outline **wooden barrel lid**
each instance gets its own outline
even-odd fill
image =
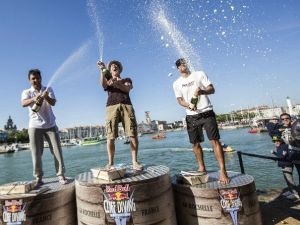
[[[43,179],[44,184],[40,186],[41,192],[35,191],[36,190],[31,190],[30,192],[23,194],[14,194],[4,195],[0,195],[0,200],[16,199],[17,198],[21,199],[30,198],[40,195],[47,195],[62,191],[70,188],[74,188],[74,179],[72,179],[68,178],[68,184],[64,185],[60,184],[57,177],[53,178],[49,178]]]
[[[208,182],[203,184],[198,184],[192,187],[194,187],[206,189],[212,189],[229,188],[236,187],[245,186],[254,182],[254,178],[253,177],[249,175],[231,171],[227,171],[227,174],[230,180],[230,183],[225,185],[221,184],[219,181],[219,172],[208,172],[208,177],[209,175]],[[182,185],[188,186],[190,185],[184,184],[179,184]],[[176,184],[176,180],[174,178],[173,180]]]
[[[165,166],[159,165],[147,165],[149,166],[145,166],[143,171],[139,171],[139,172],[133,170],[128,167],[124,178],[111,181],[104,180],[95,178],[93,177],[91,172],[87,172],[79,174],[75,179],[82,185],[87,185],[108,184],[129,183],[135,183],[143,181],[148,181],[154,179],[155,179],[169,173],[169,168]]]

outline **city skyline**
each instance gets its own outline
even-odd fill
[[[246,108],[241,108],[236,110],[232,110],[228,112],[220,113],[216,114],[219,115],[229,115],[233,113],[236,113],[245,114],[246,112],[251,113],[255,113],[259,112],[260,113],[265,110],[269,111],[267,117],[279,116],[282,112],[286,112],[290,114],[288,104],[284,105],[274,105],[272,106],[268,105],[264,105],[254,106]],[[176,123],[185,119],[185,117],[180,118],[173,120],[164,120],[157,118],[152,118],[151,113],[150,111],[145,111],[144,118],[136,123],[140,124],[145,123],[149,123],[149,121],[146,117],[146,113],[148,113],[149,117],[150,117],[151,121],[158,121],[165,122],[168,124]],[[71,127],[60,127],[60,130],[78,127],[105,127],[105,123],[101,124],[78,124]],[[294,104],[291,106],[295,109],[293,109],[294,114],[292,115],[300,115],[300,104]],[[4,127],[4,129],[7,124],[7,120],[8,122],[11,118],[13,122],[14,118],[10,115],[9,114],[6,120],[5,119]],[[272,115],[272,110],[275,109],[279,109],[280,107],[281,111],[279,114],[275,112],[274,111]],[[26,129],[27,127],[23,127],[17,130],[21,130],[24,128]],[[17,126],[14,121],[13,125]],[[0,126],[0,130],[4,130],[1,128]]]
[[[0,2],[0,24],[3,32],[0,38],[0,73],[1,85],[0,92],[2,99],[0,106],[0,123],[4,124],[10,114],[20,130],[28,127],[28,109],[20,106],[21,91],[30,87],[27,77],[28,70],[32,68],[41,68],[44,86],[54,77],[52,85],[57,98],[57,104],[54,108],[58,126],[62,128],[85,124],[104,124],[106,94],[99,85],[99,73],[95,62],[100,58],[97,31],[88,10],[88,3],[95,2],[100,30],[104,36],[103,59],[106,63],[112,59],[119,59],[124,65],[123,77],[130,76],[134,82],[131,97],[139,123],[144,120],[144,111],[150,111],[152,119],[171,121],[182,119],[185,115],[185,111],[176,101],[171,84],[179,77],[174,64],[175,60],[181,56],[172,34],[164,31],[153,17],[157,10],[162,10],[168,22],[177,26],[176,30],[183,34],[192,49],[199,57],[196,64],[196,69],[204,69],[217,90],[210,98],[217,114],[259,105],[285,105],[286,96],[290,97],[293,104],[300,103],[300,99],[297,89],[300,81],[299,70],[300,53],[299,49],[300,37],[300,2],[295,0],[283,1],[210,1],[118,1],[110,2],[106,0],[96,1],[56,2],[31,0],[23,2],[13,0]]]

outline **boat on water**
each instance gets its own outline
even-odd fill
[[[224,126],[220,126],[220,129],[226,130],[237,129],[238,128],[237,125],[222,125]]]
[[[267,128],[263,127],[251,127],[249,131],[248,129],[248,133],[256,134],[257,133],[267,132],[268,131]]]
[[[255,134],[257,133],[268,132],[266,125],[272,118],[255,117],[254,117],[251,122],[250,125],[250,130],[248,130],[248,133]]]
[[[130,144],[130,140],[126,140],[125,139],[124,144]]]
[[[106,143],[107,139],[108,138],[101,137],[103,138],[99,137],[89,137],[87,138],[83,138],[80,143],[81,146],[86,146],[95,145],[103,143]]]
[[[126,138],[125,139],[124,144],[130,144],[130,138],[128,137]]]
[[[234,148],[230,146],[226,146],[228,147],[223,147],[223,152],[235,152]]]
[[[235,152],[235,149],[233,147],[226,144],[222,142],[220,143],[222,148],[223,152]],[[211,148],[203,147],[202,150],[204,151],[213,152],[213,148]]]
[[[3,153],[11,153],[15,152],[15,149],[11,146],[13,145],[9,145],[5,144],[6,145],[0,145],[0,154]]]
[[[222,142],[221,141],[221,146],[223,150],[223,152],[235,152],[234,148]]]
[[[162,139],[166,138],[166,137],[164,133],[158,133],[157,135],[153,136],[152,135],[152,139]]]

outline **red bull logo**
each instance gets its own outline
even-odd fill
[[[6,207],[6,211],[10,213],[14,213],[22,211],[22,206],[18,205],[11,205],[13,206],[8,206]]]
[[[233,199],[237,199],[239,196],[238,190],[235,188],[233,189],[220,189],[219,191],[220,195],[224,198],[223,199],[229,200]]]
[[[110,217],[114,219],[117,225],[126,225],[126,220],[127,222],[130,218],[132,212],[136,211],[136,208],[133,196],[133,191],[130,195],[129,193],[130,191],[129,184],[122,185],[118,184],[120,185],[113,185],[115,186],[107,185],[104,189],[103,193],[105,199],[103,203],[105,213],[109,215]]]
[[[23,200],[22,199],[20,200],[6,200],[4,205],[3,206],[3,222],[6,222],[7,224],[8,225],[12,224],[16,225],[19,224],[21,225],[23,221],[26,221],[26,216],[25,211],[26,203],[23,204]]]
[[[221,206],[225,212],[230,213],[230,215],[234,225],[237,225],[238,223],[238,212],[242,207],[242,203],[239,197],[239,192],[237,188],[232,188],[228,189],[219,189],[220,200]]]
[[[128,193],[118,192],[114,193],[109,194],[109,198],[110,200],[119,201],[127,199],[129,199]]]

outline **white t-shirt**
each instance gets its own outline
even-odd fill
[[[40,109],[37,113],[33,112],[31,109],[33,105],[28,106],[29,112],[29,128],[50,128],[55,126],[56,125],[55,121],[55,117],[52,110],[51,105],[45,100],[44,100]],[[28,89],[27,89],[22,92],[21,100],[24,100],[29,99],[38,95],[40,93],[32,87]],[[55,96],[52,88],[48,87],[49,98],[55,99]],[[41,91],[42,93],[46,88],[47,87],[43,87],[42,86]]]
[[[203,71],[196,71],[191,73],[188,77],[184,77],[180,76],[173,84],[173,88],[175,93],[176,98],[181,97],[187,102],[190,103],[191,100],[198,86],[200,89],[204,89],[210,85],[212,84],[206,75]],[[206,95],[200,95],[199,98],[197,105],[197,109],[196,111],[192,111],[187,108],[186,110],[186,114],[189,115],[194,115],[196,114],[205,112],[213,109],[213,107],[209,99]]]

